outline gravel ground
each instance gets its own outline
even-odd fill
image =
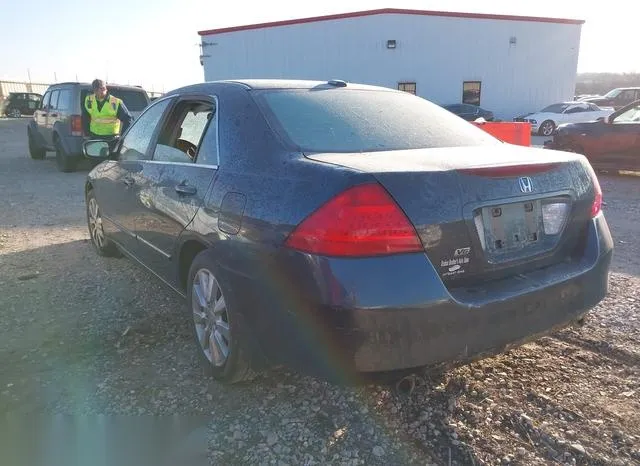
[[[594,312],[583,327],[568,329],[505,354],[456,369],[415,378],[399,387],[385,382],[343,387],[280,370],[266,373],[251,383],[228,388],[205,378],[199,368],[182,302],[150,275],[125,260],[97,257],[87,240],[82,191],[86,170],[71,174],[58,173],[52,156],[41,162],[29,159],[26,143],[26,120],[0,120],[0,274],[0,412],[9,415],[44,414],[103,415],[127,420],[130,429],[135,420],[168,418],[141,415],[174,415],[188,423],[181,438],[182,460],[170,464],[193,464],[205,457],[212,464],[528,464],[640,464],[640,241],[636,239],[634,224],[639,215],[640,179],[633,177],[601,177],[608,218],[617,246],[609,296]]]

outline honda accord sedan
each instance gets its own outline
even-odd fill
[[[177,89],[152,102],[118,141],[85,141],[84,154],[101,162],[87,176],[85,191],[89,232],[98,255],[127,255],[184,298],[187,318],[203,365],[214,378],[229,383],[248,379],[259,370],[281,365],[332,377],[352,377],[367,373],[417,369],[441,363],[460,363],[497,353],[579,321],[606,296],[613,243],[601,206],[603,197],[594,170],[581,154],[508,145],[433,103],[402,91],[335,81],[246,80],[203,83]]]

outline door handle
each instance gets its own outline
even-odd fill
[[[195,187],[181,183],[175,186],[175,190],[178,194],[185,195],[195,195],[197,191]]]
[[[55,114],[52,114],[48,115],[55,118],[59,116],[60,115],[53,113]]]

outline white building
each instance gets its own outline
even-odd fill
[[[538,110],[549,104],[572,99],[574,95],[582,20],[392,9],[368,11],[200,31],[203,53],[201,57],[205,81],[250,78],[283,78],[320,80],[339,79],[406,90],[440,104],[469,102],[493,111],[498,118],[509,119],[521,114]]]

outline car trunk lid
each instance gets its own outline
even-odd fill
[[[594,195],[592,176],[581,155],[503,144],[488,146],[377,152],[353,154],[320,154],[306,155],[311,159],[370,173],[382,184],[404,211],[417,230],[427,255],[445,283],[451,286],[476,284],[484,281],[524,272],[569,259],[589,219]]]

